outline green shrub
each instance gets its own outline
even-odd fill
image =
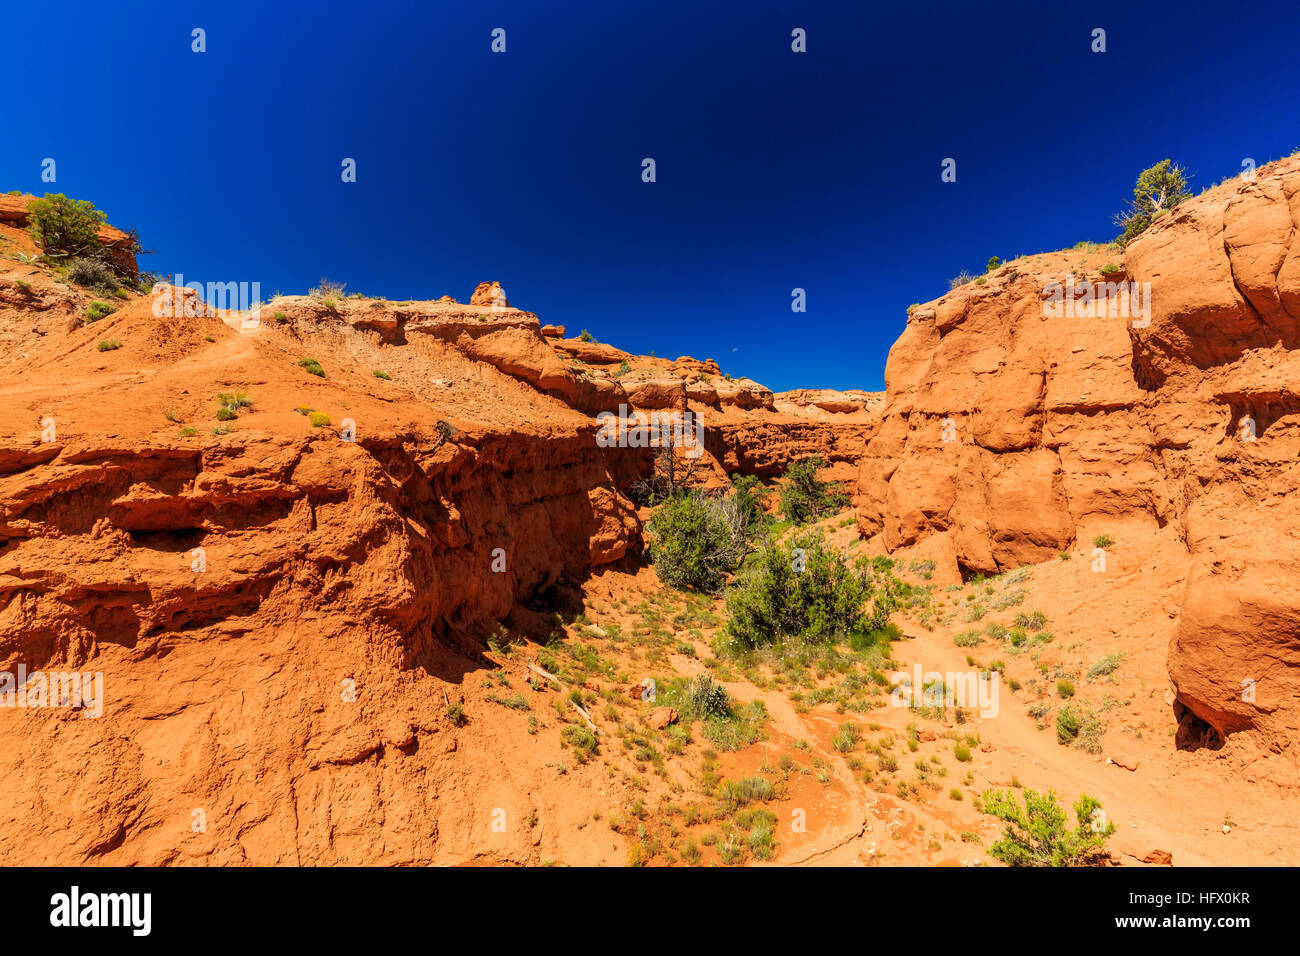
[[[329,415],[319,412],[310,412],[309,417],[311,427],[318,428],[329,426],[331,423],[331,419]]]
[[[103,352],[115,350],[122,347],[122,342],[115,340],[101,340],[97,346],[98,351]]]
[[[957,741],[954,746],[954,755],[957,760],[961,762],[970,762],[972,759],[972,753],[968,746],[963,741]]]
[[[586,727],[570,724],[561,729],[561,738],[564,743],[573,749],[575,755],[582,763],[599,752],[599,745],[597,735]]]
[[[984,791],[982,797],[983,811],[1005,823],[1003,837],[987,850],[990,856],[1011,866],[1047,866],[1054,867],[1099,865],[1103,860],[1105,841],[1116,831],[1115,823],[1103,822],[1101,803],[1084,793],[1073,806],[1077,824],[1072,830],[1067,827],[1066,812],[1059,806],[1054,791],[1043,794],[1025,789],[1023,809],[1014,791]]]
[[[233,410],[225,406],[220,406],[215,414],[218,421],[227,421],[235,419],[237,417],[237,413]]]
[[[1003,264],[998,256],[992,256],[988,261],[986,268],[986,273],[991,273],[997,269]]]
[[[1040,610],[1036,610],[1029,614],[1022,612],[1018,612],[1015,617],[1015,622],[1016,626],[1035,631],[1041,630],[1046,626],[1047,620],[1046,615]]]
[[[1094,547],[1099,548],[1106,548],[1111,547],[1114,543],[1114,539],[1108,534],[1103,533],[1094,537],[1093,542]]]
[[[738,568],[748,549],[752,528],[746,501],[736,496],[710,496],[696,491],[668,498],[647,521],[649,551],[656,573],[662,582],[673,588],[711,593],[719,593],[725,584],[726,576]]]
[[[1058,743],[1065,745],[1071,744],[1079,734],[1080,724],[1078,717],[1068,705],[1062,707],[1057,716],[1056,729]]]
[[[117,311],[116,307],[107,303],[96,301],[92,301],[85,313],[85,320],[89,323],[97,321]]]
[[[96,257],[102,253],[103,247],[97,236],[99,228],[108,221],[106,214],[87,200],[74,200],[62,194],[47,194],[44,198],[33,200],[28,207],[29,224],[28,231],[45,253],[79,257]]]
[[[824,547],[819,536],[808,536],[784,546],[770,540],[748,561],[727,592],[728,633],[734,648],[747,649],[792,639],[808,642],[841,638],[860,638],[880,632],[888,623],[890,614],[897,609],[905,586],[887,570],[873,572],[875,576],[851,570],[840,555]],[[802,550],[802,571],[796,571],[795,549]]]
[[[979,631],[971,629],[960,633],[954,636],[954,644],[959,647],[970,647],[978,645],[983,641]]]
[[[1067,699],[1074,696],[1076,688],[1073,682],[1065,677],[1058,680],[1056,685],[1058,694],[1062,699]]]
[[[1103,275],[1108,276],[1113,274],[1119,271],[1119,267],[1111,262],[1101,267],[1100,271]]]
[[[309,373],[321,377],[326,377],[323,368],[319,362],[313,358],[304,358],[299,360],[298,364]]]
[[[734,708],[729,694],[723,686],[714,682],[710,675],[700,674],[687,687],[681,697],[681,705],[678,709],[683,719],[688,721],[715,718],[728,718],[733,716]]]
[[[796,525],[801,525],[844,509],[849,503],[848,496],[816,478],[817,470],[824,464],[821,458],[814,457],[790,465],[783,477],[780,493],[781,508],[785,519]]]
[[[1122,227],[1123,231],[1116,241],[1122,248],[1148,228],[1154,220],[1191,196],[1187,188],[1186,170],[1168,158],[1142,172],[1137,179],[1128,208],[1114,217],[1115,225]]]
[[[179,433],[179,437],[183,438],[196,436],[199,433],[196,427],[188,426],[181,429]]]
[[[391,381],[393,377],[385,371],[376,369],[371,373],[376,377],[384,380]]]
[[[79,257],[70,262],[67,271],[67,278],[75,284],[111,295],[121,292],[119,283],[112,269],[102,260],[93,258]]]
[[[861,730],[856,724],[846,723],[839,726],[833,741],[834,748],[841,753],[848,753],[855,749],[861,737]]]
[[[579,340],[585,342],[590,342],[594,341],[594,337],[587,329],[583,329],[578,336]]]
[[[1086,675],[1089,680],[1112,674],[1119,666],[1124,657],[1123,653],[1113,653],[1103,657],[1087,669]]]

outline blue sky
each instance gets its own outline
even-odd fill
[[[907,305],[943,294],[950,276],[988,261],[1114,237],[1112,222],[1140,170],[1169,155],[1194,172],[1193,190],[1300,147],[1300,9],[1293,3],[1224,5],[1034,4],[701,3],[271,2],[11,4],[7,10],[5,147],[0,153],[0,187],[88,198],[157,251],[145,267],[205,281],[260,281],[264,291],[302,292],[323,276],[392,300],[468,294],[479,280],[500,279],[514,305],[636,352],[707,357],[773,387],[882,388],[885,356],[902,328]],[[357,183],[341,182],[342,158],[357,159]],[[807,313],[791,313],[791,289],[806,289]],[[941,160],[957,160],[957,183],[940,182]],[[1107,53],[1090,52],[1093,28],[1106,29]],[[43,158],[57,160],[57,183],[41,183]],[[807,30],[807,53],[791,52],[791,30]],[[207,53],[191,52],[192,28],[206,30]],[[641,182],[642,158],[656,159],[657,182]],[[506,30],[506,53],[491,53],[492,29]]]

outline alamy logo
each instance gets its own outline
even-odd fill
[[[50,926],[62,928],[91,927],[129,927],[137,937],[150,936],[152,900],[150,893],[82,893],[77,885],[73,885],[68,893],[56,893],[51,898]]]
[[[1151,291],[1149,282],[1095,282],[1070,278],[1065,283],[1053,282],[1044,286],[1043,318],[1117,318],[1132,319],[1132,328],[1147,328],[1151,320]]]
[[[701,418],[691,412],[653,412],[648,416],[639,410],[629,414],[627,404],[620,404],[618,413],[606,411],[596,415],[601,424],[596,441],[601,448],[613,447],[634,448],[661,447],[682,448],[687,458],[699,458],[704,452],[704,430]]]
[[[82,717],[97,718],[103,716],[103,672],[34,672],[29,675],[25,664],[19,664],[16,673],[0,672],[0,707],[17,708],[68,708],[82,710]]]
[[[891,674],[890,683],[896,685],[891,693],[891,705],[898,707],[953,707],[978,710],[981,717],[996,717],[999,710],[1000,673],[996,671],[988,672],[923,672],[921,665],[916,663],[910,676],[905,671]]]
[[[153,289],[152,313],[156,318],[173,317],[194,317],[205,316],[220,317],[223,312],[239,312],[241,328],[257,328],[260,324],[261,293],[260,282],[231,282],[185,283],[183,275],[178,273],[173,284],[157,283]]]

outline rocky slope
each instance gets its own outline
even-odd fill
[[[1300,552],[1296,489],[1300,474],[1300,357],[1300,156],[1263,167],[1255,183],[1235,179],[1179,206],[1122,252],[1095,246],[1017,260],[910,312],[906,330],[890,352],[883,422],[866,447],[859,474],[859,529],[889,549],[912,548],[935,557],[953,575],[997,571],[1048,558],[1102,534],[1132,546],[1171,525],[1184,545],[1176,563],[1142,568],[1134,587],[1184,579],[1167,659],[1180,747],[1215,746],[1243,731],[1240,746],[1290,752],[1300,730]],[[1070,281],[1081,294],[1083,281],[1137,283],[1150,307],[1148,315],[1131,302],[1130,314],[1089,315],[1051,297]]]
[[[106,318],[83,320],[92,297],[38,263],[11,196],[0,220],[0,670],[102,672],[104,717],[90,720],[66,709],[0,709],[0,813],[24,824],[0,836],[0,863],[398,863],[605,858],[576,820],[563,825],[571,787],[600,785],[595,767],[550,785],[552,749],[522,752],[493,721],[456,722],[452,703],[483,703],[484,637],[504,619],[545,636],[548,614],[590,573],[641,549],[640,521],[625,491],[653,467],[649,449],[599,446],[595,413],[626,403],[637,409],[692,408],[704,413],[713,478],[754,458],[737,427],[766,428],[761,458],[769,472],[808,452],[831,452],[844,422],[810,417],[803,435],[772,444],[773,423],[801,420],[799,410],[777,413],[769,390],[689,358],[669,363],[543,334],[537,316],[511,306],[496,285],[484,283],[465,304],[315,296],[278,297],[259,314],[207,314],[190,291],[175,290],[176,316],[157,315],[155,295],[128,294]],[[518,825],[541,804],[548,810],[546,828]],[[857,443],[871,416],[845,415]],[[495,830],[493,810],[509,815],[511,827]],[[472,790],[488,802],[458,800]],[[236,417],[218,421],[223,403]]]

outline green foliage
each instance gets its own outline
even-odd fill
[[[723,589],[727,576],[738,568],[748,549],[753,529],[753,498],[749,495],[708,496],[697,490],[668,498],[654,513],[647,524],[650,556],[659,579],[672,588],[718,594]]]
[[[1115,224],[1124,230],[1116,241],[1122,248],[1148,228],[1158,216],[1192,196],[1188,189],[1186,170],[1169,159],[1165,159],[1142,172],[1137,179],[1128,208],[1114,217]]]
[[[992,256],[988,261],[986,268],[986,273],[990,273],[999,268],[1003,264],[998,256]]]
[[[392,380],[392,376],[384,370],[375,369],[372,373],[375,377],[383,380],[390,381]]]
[[[98,351],[103,352],[115,350],[122,347],[122,342],[115,340],[102,340],[97,345]]]
[[[113,295],[122,290],[113,271],[104,261],[95,258],[77,257],[68,264],[67,278],[74,283],[83,287],[93,289],[107,295]]]
[[[1073,682],[1065,677],[1058,680],[1056,685],[1058,694],[1061,698],[1066,699],[1074,696],[1076,688]]]
[[[730,696],[723,686],[714,682],[710,675],[700,674],[686,688],[681,696],[681,705],[678,709],[682,717],[687,720],[705,720],[709,718],[728,718],[733,715],[734,709]]]
[[[98,230],[107,220],[106,214],[87,200],[74,200],[62,194],[47,194],[44,198],[33,200],[29,206],[29,233],[46,254],[58,254],[70,256],[98,256],[104,249],[97,236]]]
[[[856,748],[861,736],[861,731],[858,725],[850,723],[840,725],[833,739],[833,746],[841,753],[849,753]]]
[[[1056,728],[1058,743],[1065,745],[1071,744],[1079,734],[1080,728],[1079,718],[1069,706],[1063,706],[1057,715]]]
[[[884,628],[907,588],[888,571],[853,572],[839,555],[824,547],[819,536],[806,536],[785,546],[770,540],[748,561],[727,593],[728,633],[735,647],[749,649],[793,638],[807,642],[866,635]]]
[[[320,363],[314,358],[304,358],[299,360],[298,365],[309,373],[321,377],[325,377],[324,370]]]
[[[92,301],[85,313],[85,321],[89,323],[97,321],[117,311],[116,307],[110,304],[98,301]]]
[[[1076,827],[1069,829],[1065,810],[1058,803],[1054,791],[1043,794],[1025,789],[1023,808],[1014,791],[984,791],[982,798],[984,812],[1002,821],[1005,825],[1002,838],[987,850],[989,855],[1011,866],[1045,866],[1056,867],[1098,865],[1105,856],[1104,843],[1116,830],[1115,824],[1104,820],[1101,803],[1084,793],[1074,804]]]
[[[331,419],[329,415],[319,412],[309,412],[309,419],[312,428],[319,428],[331,425]]]
[[[849,497],[816,477],[817,470],[825,463],[818,456],[790,465],[785,474],[780,493],[781,508],[785,519],[796,525],[802,525],[848,507]]]
[[[598,739],[594,732],[587,728],[579,725],[570,724],[561,729],[561,738],[564,743],[573,749],[575,757],[582,763],[598,753]]]
[[[225,406],[220,406],[216,413],[216,418],[220,421],[226,421],[234,419],[237,417],[237,413],[233,410]]]
[[[578,336],[579,340],[585,342],[590,342],[595,341],[594,337],[587,329],[583,329]]]
[[[1094,537],[1093,542],[1094,547],[1099,548],[1106,548],[1110,547],[1115,543],[1113,538],[1108,534],[1103,533]]]
[[[1086,675],[1089,680],[1112,674],[1119,667],[1125,654],[1121,653],[1107,654],[1087,669]]]

